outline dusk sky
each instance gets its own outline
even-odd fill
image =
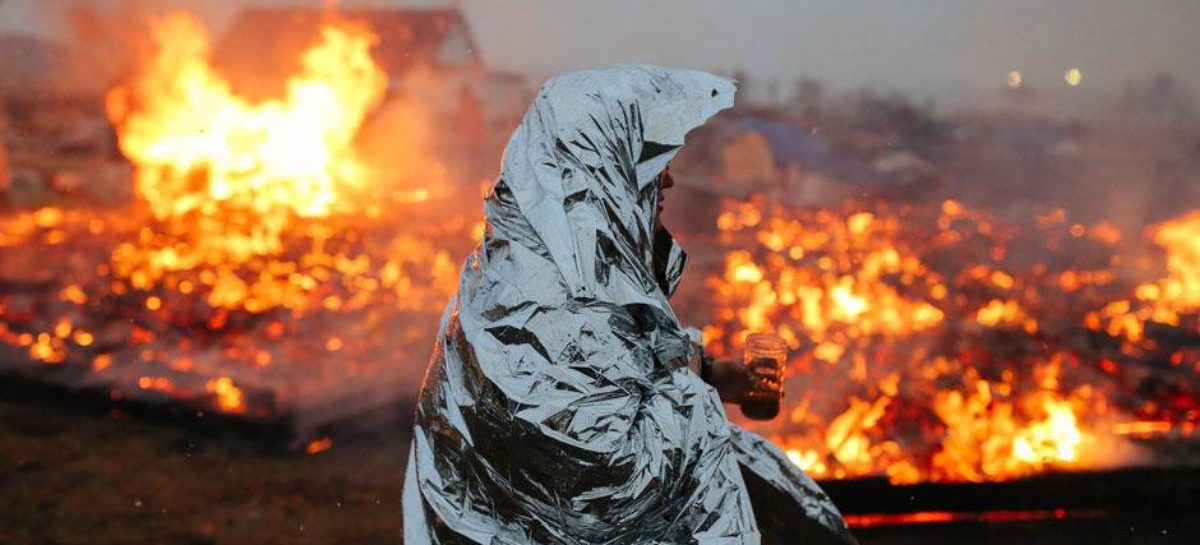
[[[1049,93],[1112,91],[1128,78],[1169,71],[1200,90],[1200,0],[1029,0],[1000,2],[917,0],[739,1],[701,0],[684,1],[464,0],[459,2],[345,1],[339,4],[352,7],[456,5],[463,9],[486,60],[496,68],[537,75],[561,70],[636,61],[726,71],[741,68],[760,81],[811,76],[836,87],[871,87],[901,90],[954,105],[1002,88],[1010,70],[1020,70],[1025,84]],[[0,32],[62,33],[49,6],[66,6],[79,0],[0,0]],[[218,33],[244,5],[325,5],[329,0],[164,0],[156,2],[134,0],[133,4],[186,7],[200,13]],[[1062,75],[1072,67],[1082,72],[1082,85],[1069,92]],[[118,6],[119,0],[95,0],[99,5]]]

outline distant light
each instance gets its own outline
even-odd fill
[[[1081,71],[1077,68],[1071,68],[1065,73],[1064,78],[1067,84],[1072,87],[1077,86],[1081,83],[1082,76]]]
[[[1009,87],[1015,89],[1021,87],[1022,83],[1022,76],[1020,72],[1016,70],[1012,70],[1007,75],[1007,83]]]

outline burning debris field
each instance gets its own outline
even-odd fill
[[[776,326],[792,346],[787,417],[759,429],[783,446],[794,462],[821,479],[886,474],[891,482],[1006,480],[1046,471],[1101,468],[1131,462],[1128,441],[1137,438],[1184,438],[1193,434],[1197,420],[1197,289],[1200,285],[1200,214],[1192,213],[1152,227],[1150,237],[1162,248],[1158,263],[1146,263],[1163,278],[1134,285],[1121,281],[1135,265],[1114,250],[1122,235],[1109,224],[1072,224],[1060,208],[1039,213],[1026,229],[952,200],[921,205],[849,204],[837,209],[791,210],[759,200],[730,203],[719,219],[725,271],[708,279],[708,296],[718,305],[708,338],[722,350],[737,351],[737,332]]]
[[[255,103],[241,96],[213,66],[204,28],[195,18],[176,12],[151,23],[147,51],[133,77],[107,92],[107,111],[123,155],[133,166],[133,200],[117,207],[51,206],[5,213],[0,244],[6,254],[0,306],[4,372],[69,388],[101,391],[111,399],[170,404],[253,419],[290,419],[298,439],[308,439],[318,425],[412,395],[445,301],[456,288],[458,263],[482,233],[476,205],[481,183],[453,180],[432,154],[413,153],[404,172],[382,171],[363,157],[355,139],[384,99],[387,77],[371,54],[376,35],[353,21],[330,20],[306,49],[282,96]],[[1144,234],[1122,232],[1110,222],[1077,223],[1061,208],[1034,209],[1024,218],[1007,219],[951,199],[904,202],[849,199],[829,206],[790,204],[761,195],[723,199],[711,240],[695,252],[708,266],[680,297],[684,314],[709,323],[704,336],[714,354],[734,355],[746,331],[777,329],[791,349],[783,419],[751,426],[784,447],[792,461],[820,479],[886,475],[893,483],[1006,480],[1047,471],[1091,469],[1152,461],[1154,454],[1135,447],[1140,440],[1187,440],[1200,420],[1200,212],[1189,212],[1148,228],[1143,256],[1123,253]]]
[[[114,209],[44,208],[5,216],[2,242],[7,257],[2,308],[5,370],[70,387],[103,389],[115,400],[130,398],[183,403],[196,409],[267,419],[288,415],[301,420],[321,410],[355,411],[380,403],[416,378],[439,312],[454,287],[457,264],[476,236],[478,218],[446,212],[458,200],[478,198],[478,192],[438,180],[434,161],[426,158],[420,185],[376,171],[358,157],[352,145],[367,116],[382,102],[386,77],[370,55],[373,35],[364,28],[335,23],[323,28],[318,42],[302,53],[301,72],[288,80],[286,96],[254,104],[235,94],[211,66],[204,30],[191,16],[176,14],[157,20],[152,28],[153,50],[135,79],[107,94],[108,113],[117,132],[121,151],[134,165],[135,202]]]
[[[1200,451],[1200,207],[1194,189],[1134,222],[1066,193],[1018,200],[999,186],[981,190],[963,180],[1009,159],[1019,145],[981,138],[1035,129],[1056,134],[1043,159],[1084,164],[1122,140],[1099,128],[1088,132],[1025,118],[1033,129],[968,118],[943,120],[893,97],[865,96],[853,101],[744,106],[725,113],[677,163],[684,192],[666,215],[692,258],[675,305],[682,319],[702,328],[706,350],[718,357],[739,358],[748,332],[775,331],[788,345],[782,410],[774,421],[745,420],[731,404],[730,417],[781,447],[791,462],[828,487],[855,528],[1104,518],[1139,507],[1105,492],[1118,486],[1151,503],[1196,491]],[[407,419],[462,261],[484,236],[480,200],[490,189],[501,147],[535,88],[508,74],[489,72],[473,51],[463,66],[411,61],[411,55],[384,52],[397,39],[440,55],[468,35],[454,10],[413,11],[405,33],[383,25],[370,10],[333,15],[315,10],[262,10],[257,21],[306,21],[279,81],[243,81],[233,76],[199,17],[183,12],[162,13],[137,26],[136,61],[94,101],[113,140],[113,185],[90,187],[69,170],[94,167],[47,167],[26,137],[0,152],[0,229],[0,378],[5,390],[42,391],[38,404],[87,397],[118,416],[131,408],[170,413],[185,421],[269,429],[268,446],[316,455],[335,447],[336,427],[384,409]],[[45,123],[28,114],[9,115],[12,134]],[[1193,183],[1200,165],[1173,158],[1175,169]],[[370,435],[391,435],[396,422],[366,424]],[[1200,143],[1200,122],[1190,113],[1187,137]],[[890,148],[905,137],[918,142],[902,153]],[[1103,498],[1095,501],[1064,495],[1063,490]]]

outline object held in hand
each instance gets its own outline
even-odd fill
[[[753,374],[753,383],[741,403],[742,412],[746,417],[757,420],[769,420],[778,415],[782,394],[782,379],[787,353],[786,343],[777,335],[766,333],[754,333],[747,336],[744,353],[743,363]]]

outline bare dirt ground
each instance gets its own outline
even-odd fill
[[[402,540],[400,496],[406,448],[398,432],[394,441],[361,441],[314,455],[269,452],[244,440],[221,438],[173,426],[0,400],[0,544],[141,545],[397,544]]]
[[[344,442],[316,455],[267,450],[258,442],[140,418],[0,398],[0,545],[153,545],[398,544],[402,542],[400,496],[407,445],[404,429]],[[1191,544],[1200,542],[1200,517],[1148,513],[1133,517],[1099,520],[1070,520],[995,524],[982,522],[856,529],[863,545],[910,544]]]

